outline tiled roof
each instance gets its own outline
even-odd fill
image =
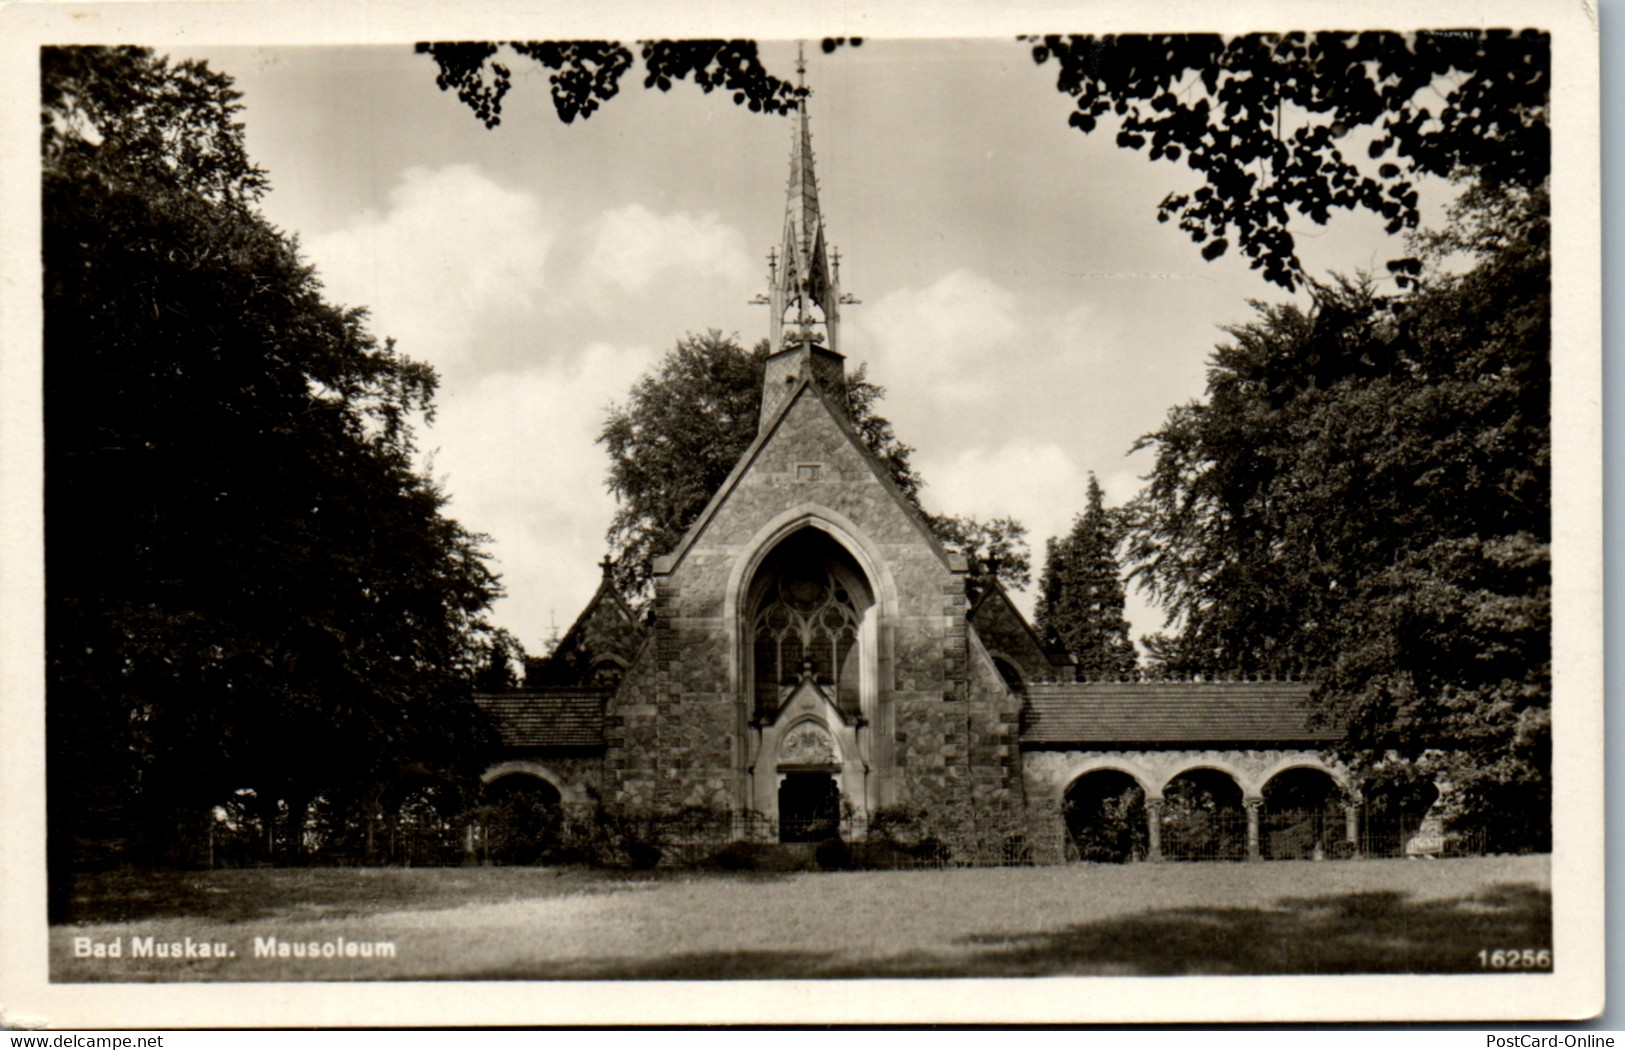
[[[556,747],[603,747],[603,709],[608,693],[603,690],[535,690],[497,694],[476,694],[475,703],[494,721],[504,747],[530,749]]]
[[[1147,744],[1330,742],[1338,738],[1336,731],[1309,728],[1305,701],[1312,687],[1305,682],[1110,682],[1029,684],[1021,738],[1023,744]]]

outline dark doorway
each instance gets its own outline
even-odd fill
[[[833,774],[826,772],[797,772],[785,774],[778,796],[780,842],[807,842],[820,841],[838,834],[840,811],[840,798]]]
[[[1064,814],[1074,850],[1078,859],[1090,862],[1122,863],[1145,858],[1146,851],[1147,823],[1143,790],[1131,775],[1117,770],[1095,770],[1077,779],[1067,790],[1064,802]]]
[[[1247,822],[1241,790],[1232,777],[1221,771],[1208,768],[1198,768],[1181,773],[1165,786],[1161,839],[1162,854],[1169,860],[1241,860],[1247,857]]]
[[[525,774],[509,774],[486,784],[482,817],[486,858],[492,863],[508,865],[532,865],[546,863],[558,848],[562,819],[559,790],[546,780]]]
[[[1348,837],[1345,797],[1333,778],[1325,771],[1305,766],[1286,770],[1271,778],[1262,791],[1263,805],[1260,833],[1261,855],[1266,859],[1320,859],[1345,856],[1352,852]]]

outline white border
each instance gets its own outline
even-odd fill
[[[808,5],[786,12],[743,0],[657,6],[561,3],[13,3],[0,10],[0,204],[0,629],[0,887],[0,1018],[7,1026],[100,1027],[418,1026],[595,1023],[878,1023],[1477,1020],[1588,1017],[1601,1011],[1603,986],[1601,373],[1597,34],[1595,9],[1584,3],[1435,2],[1043,3],[1003,8],[979,2]],[[43,680],[39,338],[40,313],[37,47],[43,43],[408,43],[421,39],[546,39],[714,35],[815,39],[824,36],[1008,36],[1031,31],[1216,30],[1537,25],[1553,32],[1554,472],[1554,920],[1559,976],[1155,978],[777,982],[740,988],[727,982],[51,985],[47,982],[43,832]]]

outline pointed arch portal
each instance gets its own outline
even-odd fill
[[[863,709],[864,620],[875,602],[873,589],[852,555],[823,530],[805,527],[785,538],[763,561],[750,588],[748,603],[749,675],[752,708],[757,718],[771,718],[797,683],[808,676],[830,693],[843,714],[857,716]]]

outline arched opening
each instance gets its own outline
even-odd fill
[[[613,654],[606,654],[595,659],[592,663],[586,684],[593,688],[613,689],[618,687],[626,672],[626,661]]]
[[[562,828],[562,815],[559,790],[545,779],[524,773],[511,773],[496,778],[484,786],[481,810],[482,843],[484,856],[492,863],[507,865],[533,865],[551,861],[558,850]]]
[[[457,792],[448,784],[425,778],[410,778],[384,794],[382,800],[388,824],[387,840],[388,862],[408,866],[433,866],[459,864],[464,856],[464,834],[456,819],[463,807]]]
[[[1024,688],[1024,682],[1020,671],[1013,663],[1002,656],[994,654],[992,658],[995,667],[1009,689],[1013,692],[1021,692]]]
[[[779,785],[778,800],[780,842],[816,842],[838,835],[840,816],[840,795],[834,774],[822,771],[797,771],[783,774]]]
[[[364,798],[354,793],[334,790],[324,790],[316,793],[305,806],[301,828],[301,847],[303,855],[322,863],[362,863],[369,859],[368,846],[369,818],[374,816]]]
[[[770,718],[803,675],[810,675],[835,701],[843,713],[857,715],[863,707],[864,649],[872,632],[864,629],[867,614],[874,604],[874,592],[854,558],[828,534],[809,525],[786,537],[764,560],[749,590],[746,635],[749,639],[747,680],[752,683],[752,708],[758,718]]]
[[[1161,846],[1164,857],[1171,860],[1243,860],[1247,854],[1247,822],[1241,788],[1229,774],[1211,767],[1184,771],[1165,786],[1161,820]]]
[[[1397,764],[1376,770],[1363,785],[1364,823],[1362,830],[1362,852],[1370,856],[1404,856],[1407,843],[1421,831],[1423,820],[1439,796],[1439,790],[1430,776],[1410,766]]]
[[[1310,767],[1294,767],[1276,774],[1265,785],[1262,792],[1263,808],[1260,824],[1260,851],[1264,859],[1320,859],[1344,854],[1348,848],[1346,797],[1332,776],[1326,770]]]
[[[786,842],[818,841],[838,834],[841,815],[841,754],[827,727],[814,719],[795,723],[779,740],[776,767],[779,778],[777,801],[780,840]]]
[[[1132,776],[1119,770],[1103,769],[1081,775],[1065,791],[1063,807],[1070,843],[1077,859],[1088,862],[1121,863],[1145,859],[1147,850],[1147,825],[1144,791]]]

